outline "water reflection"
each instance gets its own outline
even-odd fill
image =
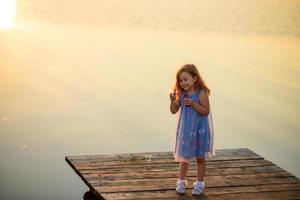
[[[15,15],[16,15],[16,1],[14,0],[1,0],[0,3],[0,32],[2,28],[3,29],[9,29],[13,28]]]

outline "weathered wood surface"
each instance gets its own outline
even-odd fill
[[[66,156],[65,159],[91,190],[95,194],[101,199],[123,200],[127,199],[144,200],[148,199],[165,200],[218,199],[300,199],[300,180],[296,177],[250,150],[246,148],[241,149],[226,149],[216,150],[216,156],[212,158],[206,159],[207,168],[204,181],[206,186],[204,193],[198,197],[191,194],[192,184],[196,178],[196,173],[197,165],[193,161],[190,166],[187,179],[189,183],[186,195],[178,195],[175,191],[175,185],[178,178],[179,167],[179,163],[174,161],[172,152],[155,152],[107,155],[92,155]]]

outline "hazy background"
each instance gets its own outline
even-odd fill
[[[87,2],[82,0],[67,1],[49,0],[17,0],[16,5],[16,15],[12,29],[0,29],[0,198],[5,199],[80,199],[88,189],[85,185],[64,160],[64,155],[93,154],[103,154],[154,151],[172,151],[177,117],[169,112],[169,95],[174,84],[176,71],[182,64],[195,63],[212,92],[210,99],[215,128],[215,141],[217,149],[228,148],[248,148],[299,177],[300,139],[300,116],[299,112],[300,92],[300,0],[243,0],[212,1],[189,0],[185,1],[163,0],[92,0]]]

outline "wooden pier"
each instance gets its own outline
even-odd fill
[[[300,180],[296,177],[250,150],[246,148],[240,149],[226,149],[216,150],[216,156],[206,160],[206,173],[204,181],[206,186],[204,193],[199,196],[195,196],[191,195],[192,185],[196,178],[196,173],[197,165],[193,161],[190,166],[187,179],[189,183],[187,187],[187,193],[184,195],[178,195],[175,190],[175,187],[178,176],[179,163],[174,161],[172,152],[155,152],[107,155],[76,155],[66,156],[65,159],[68,163],[81,178],[90,189],[99,199],[118,200],[154,200],[179,200],[202,199],[256,199],[300,199]]]

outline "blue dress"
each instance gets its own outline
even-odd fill
[[[201,90],[191,94],[190,96],[184,91],[180,98],[181,104],[180,111],[176,133],[174,156],[175,161],[182,162],[190,162],[192,159],[200,157],[210,157],[215,156],[214,141],[214,132],[211,111],[211,107],[208,115],[206,116],[200,114],[194,109],[190,106],[184,104],[184,97],[192,98],[194,102],[200,103],[200,95],[203,90]]]

